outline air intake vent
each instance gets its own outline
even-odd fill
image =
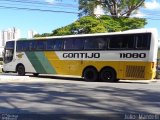
[[[127,67],[126,65],[126,76],[125,74],[126,77],[135,78],[144,78],[145,76],[145,66],[132,66],[128,65]]]

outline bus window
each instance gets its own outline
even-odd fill
[[[7,50],[6,48],[4,58],[4,63],[8,63],[12,61],[13,57],[13,55],[14,51],[12,50]]]
[[[29,50],[29,43],[26,41],[17,41],[16,51],[18,52],[27,51]]]
[[[47,40],[47,50],[54,50],[54,40]]]
[[[142,34],[140,35],[136,35],[135,40],[136,38],[136,48],[139,49],[149,49],[150,40],[149,39],[149,35],[145,34],[144,35]]]
[[[131,35],[124,35],[126,36],[122,35],[120,36],[114,36],[110,37],[109,48],[112,49],[127,49],[125,50],[129,49],[133,49],[134,47],[134,39],[132,38],[135,38]]]
[[[74,38],[72,39],[68,39],[64,41],[64,50],[82,50],[83,48],[83,40],[82,39],[78,39],[74,40]]]
[[[29,42],[25,41],[23,42],[22,40],[22,51],[28,51],[29,49]]]
[[[92,37],[94,38],[87,39],[85,40],[84,49],[87,50],[95,50],[93,49],[98,50],[102,50],[106,49],[106,47],[107,41],[101,37]]]
[[[78,50],[82,50],[83,49],[83,45],[84,41],[83,43],[83,37],[82,39],[78,39],[74,41],[72,47],[73,45],[73,49]]]
[[[61,40],[51,40],[53,39],[47,41],[47,48],[45,49],[50,50],[62,50],[63,41]]]
[[[10,41],[6,43],[6,47],[4,48],[9,49],[14,49],[14,41]]]
[[[55,40],[54,43],[54,50],[62,50],[63,42],[62,40]]]
[[[46,41],[42,40],[38,40],[37,39],[36,50],[40,51],[38,50],[42,51],[46,49]]]
[[[106,49],[107,41],[102,38],[98,38],[96,39],[98,44],[98,49],[103,49],[101,50]]]
[[[16,51],[18,52],[23,51],[23,42],[21,41],[17,41]]]
[[[33,40],[29,41],[29,51],[37,50],[36,49],[36,45],[37,41],[36,40]]]

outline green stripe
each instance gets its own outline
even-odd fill
[[[45,52],[35,52],[36,55],[44,69],[45,69],[46,73],[53,74],[57,72],[55,71],[50,63],[46,57],[44,53]]]
[[[52,74],[56,73],[56,72],[53,68],[49,61],[48,60],[45,56],[44,52],[26,52],[26,54],[31,63],[35,69],[37,73]]]
[[[37,73],[46,73],[46,72],[41,63],[37,57],[34,52],[26,52],[26,54],[28,58],[33,66]]]

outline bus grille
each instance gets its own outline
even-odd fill
[[[126,77],[137,78],[144,78],[145,76],[145,66],[132,66],[128,65],[127,67],[126,65]]]

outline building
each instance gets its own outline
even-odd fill
[[[2,58],[2,55],[3,49],[5,45],[6,41],[15,39],[19,39],[20,37],[20,29],[18,29],[14,27],[12,28],[11,28],[3,30],[0,31],[0,58]]]
[[[29,39],[34,37],[35,34],[37,34],[37,32],[33,30],[29,30],[28,33],[28,37]]]
[[[19,39],[20,37],[20,29],[18,29],[14,27],[12,28],[10,28],[5,30],[1,30],[0,33],[0,47],[6,46],[5,45],[6,41],[15,39]]]

